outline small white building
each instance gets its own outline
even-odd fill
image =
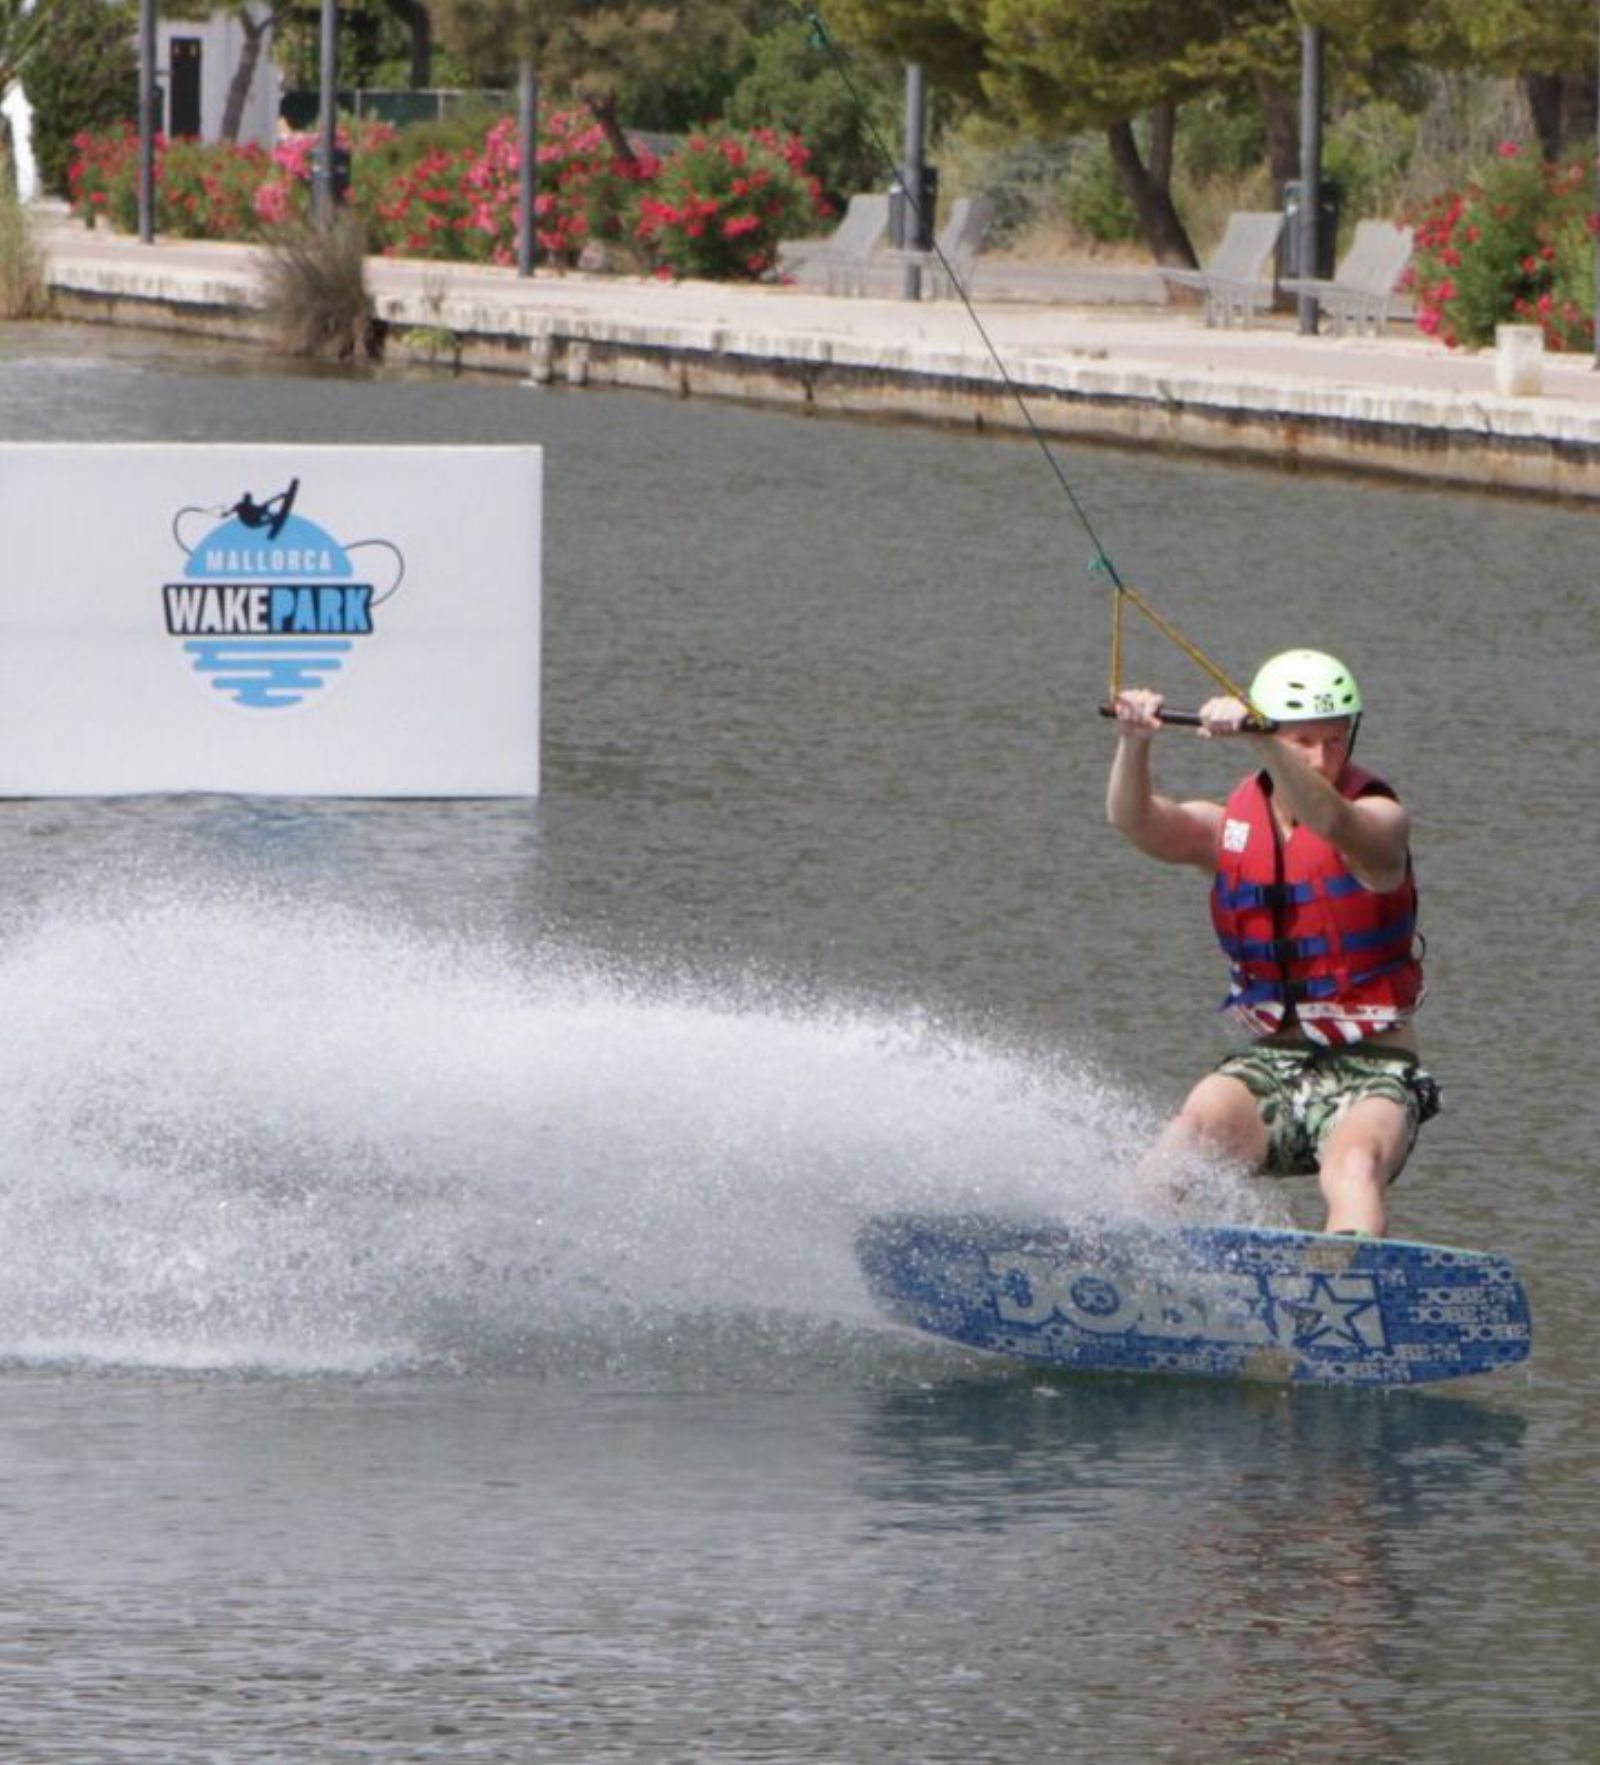
[[[157,79],[162,98],[162,129],[169,137],[188,136],[210,141],[219,138],[228,91],[245,50],[245,32],[237,15],[219,12],[202,21],[157,19]],[[239,126],[238,141],[270,146],[276,140],[281,81],[273,61],[270,29],[261,50]]]
[[[245,49],[245,32],[237,15],[218,12],[201,21],[156,20],[156,79],[160,100],[158,128],[169,137],[188,136],[206,140],[219,140],[229,89]],[[269,147],[276,141],[282,81],[273,60],[270,27],[261,48],[240,121],[237,140]],[[22,85],[14,83],[0,95],[0,110],[10,125],[19,198],[28,202],[38,194],[36,163],[32,148],[32,111]]]

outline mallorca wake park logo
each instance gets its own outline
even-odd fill
[[[321,525],[294,511],[300,480],[293,477],[285,489],[260,501],[247,491],[233,505],[183,508],[173,517],[173,536],[187,560],[180,580],[163,584],[166,629],[182,646],[207,688],[250,710],[278,710],[322,697],[375,633],[374,612],[396,593],[405,570],[401,551],[387,539],[340,542]],[[354,553],[377,552],[367,567],[358,567]]]

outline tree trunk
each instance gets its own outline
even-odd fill
[[[241,8],[237,15],[244,34],[243,48],[229,86],[219,132],[221,141],[237,143],[244,109],[260,59],[264,42],[276,15],[272,12],[257,20],[248,9]]]
[[[617,95],[613,92],[586,97],[587,107],[601,128],[616,158],[629,167],[637,165],[637,156],[617,117]]]
[[[1600,93],[1593,73],[1569,73],[1562,75],[1562,139],[1564,155],[1574,157],[1592,155],[1600,113]]]
[[[1156,106],[1152,113],[1151,140],[1148,169],[1152,181],[1161,189],[1170,193],[1173,168],[1177,107],[1172,101],[1164,101]]]
[[[428,7],[419,0],[388,0],[390,10],[406,29],[410,40],[410,88],[415,91],[426,90],[432,86],[433,29]]]
[[[1131,122],[1125,120],[1109,125],[1106,132],[1111,159],[1124,192],[1128,196],[1151,251],[1158,263],[1190,267],[1197,265],[1196,254],[1171,199],[1170,190],[1157,184],[1141,158]]]
[[[1274,203],[1281,209],[1285,184],[1300,179],[1298,109],[1297,98],[1264,73],[1257,73],[1256,88],[1264,119]]]
[[[1557,74],[1535,73],[1522,76],[1523,91],[1528,104],[1542,157],[1549,163],[1559,159],[1561,146],[1561,76]]]

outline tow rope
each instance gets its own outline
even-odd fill
[[[1108,701],[1099,707],[1100,715],[1113,717],[1116,698],[1123,689],[1124,611],[1130,605],[1198,666],[1225,693],[1249,705],[1256,728],[1274,727],[1250,702],[1247,692],[1190,639],[1161,614],[1141,592],[1124,582],[1076,491],[1042,431],[962,281],[935,237],[931,216],[923,215],[922,192],[909,189],[910,179],[901,179],[904,199],[917,222],[918,235],[931,241],[931,252],[960,301],[1008,393],[1094,549],[1089,571],[1107,577],[1112,590],[1112,629]],[[893,176],[899,174],[899,165],[879,131],[851,74],[848,57],[838,45],[819,8],[795,2],[797,11],[808,27],[812,45],[827,55],[846,90],[875,152]],[[1198,713],[1162,708],[1158,715],[1164,723],[1198,725]]]

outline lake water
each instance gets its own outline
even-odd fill
[[[1450,1389],[1384,1395],[1025,1376],[889,1330],[872,1314],[849,1252],[856,1223],[886,1207],[1024,1206],[1078,1215],[1118,1197],[1144,1138],[1224,1044],[1202,882],[1142,862],[1102,824],[1108,594],[1038,453],[1008,441],[603,393],[311,372],[113,333],[0,327],[0,439],[540,442],[547,450],[546,793],[538,803],[358,804],[217,797],[0,806],[6,1083],[0,1094],[1,1757],[26,1761],[507,1760],[1571,1762],[1600,1759],[1597,1381],[1586,1328],[1596,1260],[1594,990],[1597,522],[1549,507],[1072,448],[1060,456],[1122,573],[1238,674],[1269,650],[1308,641],[1348,656],[1369,702],[1361,750],[1414,804],[1433,997],[1419,1027],[1447,1098],[1396,1194],[1396,1232],[1507,1250],[1528,1279],[1537,1337],[1527,1369]],[[1232,757],[1173,733],[1162,774],[1182,790],[1220,792]],[[1216,1185],[1217,1215],[1312,1219],[1307,1190]],[[1191,664],[1141,634],[1132,671],[1192,700]],[[66,534],[94,503],[40,513]]]

